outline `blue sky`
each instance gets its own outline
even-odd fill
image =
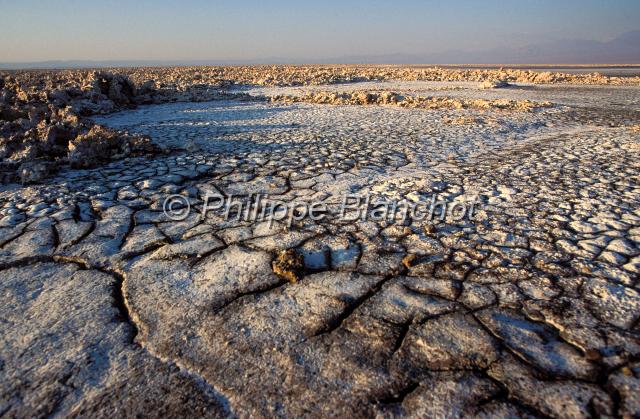
[[[296,60],[362,55],[402,53],[428,53],[452,50],[478,51],[492,48],[513,47],[561,39],[609,40],[625,32],[640,29],[640,0],[599,1],[591,0],[536,0],[522,1],[470,0],[448,1],[336,1],[328,0],[312,2],[280,0],[268,1],[212,1],[190,0],[177,1],[69,0],[0,0],[0,62],[83,59],[88,60],[140,59],[159,60],[196,60],[200,59],[257,60],[274,57]]]

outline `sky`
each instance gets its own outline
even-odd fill
[[[275,58],[298,61],[366,55],[433,53],[452,50],[479,51],[495,48],[510,48],[568,39],[607,41],[623,33],[640,29],[640,0],[530,0],[524,1],[470,0],[446,1],[412,0],[298,1],[282,0],[263,1],[145,0],[132,1],[116,0],[0,0],[0,62],[29,62],[55,60],[240,60],[266,61]]]

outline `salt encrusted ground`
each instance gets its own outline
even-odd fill
[[[632,86],[524,86],[482,91],[473,83],[384,82],[312,87],[318,91],[382,91],[467,98],[548,101],[555,105],[530,112],[468,109],[407,109],[398,107],[228,101],[151,105],[94,119],[110,127],[148,135],[170,153],[149,158],[129,158],[92,170],[64,170],[41,186],[4,186],[0,196],[0,293],[3,299],[0,320],[0,415],[11,417],[126,414],[234,416],[532,416],[536,417],[631,416],[640,415],[640,133],[630,128],[639,121],[640,88]],[[203,221],[195,213],[181,223],[169,220],[162,212],[163,199],[176,192],[189,197],[197,210],[206,191],[237,195],[263,192],[279,200],[325,201],[334,209],[343,193],[371,193],[378,198],[424,200],[435,193],[448,200],[480,196],[481,204],[473,221],[344,222],[331,217],[318,223],[307,219],[292,226],[226,220],[216,211]],[[273,274],[272,261],[286,249],[298,249],[306,264],[303,279],[293,284]],[[268,96],[305,94],[311,88],[248,88],[248,93]]]

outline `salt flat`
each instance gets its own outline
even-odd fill
[[[0,285],[3,301],[0,328],[0,415],[102,415],[116,408],[143,413],[148,410],[217,416],[553,416],[632,416],[640,413],[640,176],[639,87],[517,83],[502,89],[479,89],[477,81],[390,81],[319,85],[233,87],[224,91],[252,95],[207,102],[160,103],[90,117],[95,124],[150,137],[163,152],[114,160],[90,169],[66,167],[35,185],[5,185],[0,193]],[[403,202],[428,202],[433,195],[448,202],[479,201],[473,219],[398,219],[345,221],[335,215],[346,194]],[[364,91],[471,100],[509,100],[551,104],[526,110],[470,107],[425,109],[384,104],[329,104],[277,101],[280,96],[304,97],[310,92],[351,93]],[[247,197],[263,194],[284,202],[322,202],[331,212],[322,220],[277,221],[229,219],[221,208],[200,216],[206,193]],[[171,220],[163,210],[164,199],[173,194],[184,196],[193,211],[181,221]],[[288,269],[298,278],[292,282],[281,274]],[[291,264],[277,270],[280,259]]]

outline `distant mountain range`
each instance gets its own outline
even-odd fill
[[[472,64],[630,64],[640,64],[640,30],[626,33],[610,41],[604,42],[589,40],[564,40],[541,43],[533,43],[528,46],[519,48],[496,48],[479,51],[452,50],[438,53],[410,54],[399,53],[379,55],[348,56],[308,60],[292,60],[284,58],[269,58],[250,60],[107,60],[100,61],[80,60],[69,60],[30,62],[0,63],[0,69],[20,69],[39,68],[43,69],[60,68],[88,68],[142,66],[214,65],[286,64]]]
[[[453,50],[437,53],[415,54],[394,54],[375,56],[357,56],[336,58],[332,61],[343,63],[377,63],[400,64],[565,64],[640,64],[640,30],[626,33],[608,42],[604,42],[589,40],[563,40],[538,44],[534,43],[524,47],[516,48],[495,48],[482,51],[473,51]]]

